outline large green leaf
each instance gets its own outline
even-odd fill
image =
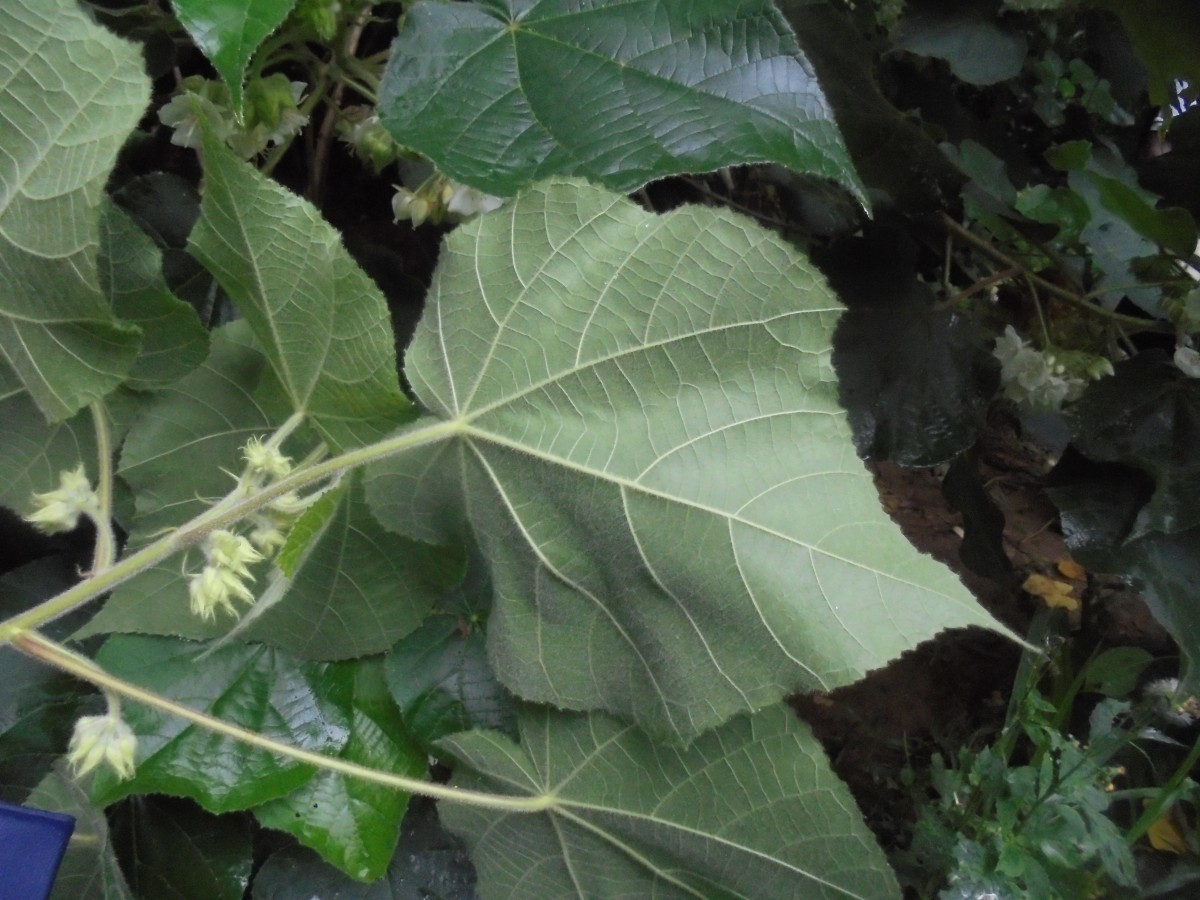
[[[139,340],[137,329],[115,319],[99,290],[96,271],[97,218],[104,185],[118,150],[146,108],[150,93],[138,48],[95,26],[74,0],[13,0],[0,5],[0,130],[5,145],[0,157],[0,357],[14,369],[48,421],[63,420],[119,385],[134,362]]]
[[[253,810],[262,825],[291,833],[305,845],[317,850],[322,857],[361,882],[378,879],[386,873],[398,842],[409,795],[329,771],[322,771],[296,792]],[[353,709],[350,738],[340,755],[343,760],[412,777],[422,777],[427,771],[426,755],[408,736],[384,683],[382,661],[377,658],[354,664]]]
[[[296,0],[174,0],[172,6],[177,17],[195,43],[206,55],[225,81],[236,106],[240,107],[246,66],[259,46],[287,17],[296,4]]]
[[[889,867],[844,785],[831,773],[825,754],[806,726],[781,706],[729,722],[683,750],[655,743],[632,727],[602,714],[582,715],[530,708],[521,715],[521,746],[494,732],[468,732],[443,742],[462,764],[455,772],[454,785],[519,796],[554,798],[545,813],[505,813],[459,805],[442,805],[446,826],[465,837],[480,875],[480,889],[487,898],[576,897],[591,900],[624,897],[682,898],[759,898],[763,900],[898,897],[900,893]]]
[[[241,310],[297,412],[307,413],[327,441],[338,448],[368,443],[410,417],[412,407],[400,391],[389,314],[382,293],[346,252],[338,232],[325,222],[314,207],[238,159],[207,129],[204,142],[206,180],[200,219],[190,235],[190,250],[215,276]]]
[[[722,0],[631,0],[616,5],[584,0],[487,0],[476,3],[418,3],[408,10],[381,86],[380,116],[397,141],[430,157],[445,174],[493,194],[510,195],[534,180],[556,174],[584,176],[625,192],[669,174],[710,171],[731,164],[770,161],[839,181],[862,200],[865,196],[820,87],[784,19],[768,0],[731,4]]]
[[[312,751],[337,755],[350,738],[351,710],[346,702],[353,673],[347,666],[302,664],[275,650],[257,645],[232,644],[215,649],[198,662],[205,645],[161,637],[121,635],[109,639],[96,657],[103,669],[183,704],[286,743]],[[127,702],[122,715],[138,737],[137,774],[124,783],[108,770],[98,770],[92,786],[92,800],[104,805],[132,793],[160,793],[193,798],[212,813],[243,809],[283,796],[309,782],[315,769],[214,733],[158,709]]]
[[[655,735],[687,740],[736,713],[768,705],[789,692],[847,684],[944,628],[971,624],[999,628],[947,569],[914,550],[882,511],[871,478],[855,455],[830,364],[830,335],[841,307],[806,260],[783,241],[735,214],[693,207],[657,217],[602,189],[570,181],[537,187],[496,213],[454,231],[443,250],[424,317],[408,354],[405,369],[416,394],[452,437],[385,460],[368,472],[368,500],[383,523],[435,543],[468,523],[490,566],[496,601],[488,622],[490,656],[502,681],[520,696],[570,708],[601,709],[632,717]]]

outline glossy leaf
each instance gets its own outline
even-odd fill
[[[332,660],[358,657],[386,651],[421,623],[438,597],[462,576],[461,554],[403,538],[381,527],[368,510],[357,479],[337,498],[336,508],[317,532],[290,574],[291,584],[281,600],[256,618],[242,637],[267,642],[306,659]]]
[[[4,134],[5,150],[0,156],[0,360],[11,366],[47,420],[60,422],[119,385],[133,364],[140,339],[137,328],[117,320],[100,292],[96,274],[97,220],[103,189],[118,150],[145,110],[150,94],[139,50],[95,25],[74,0],[14,0],[0,6],[0,133]]]
[[[264,826],[286,831],[358,881],[372,881],[383,876],[393,858],[410,795],[324,770],[297,791],[254,810],[255,815]],[[349,740],[340,754],[340,759],[412,777],[422,777],[427,771],[427,756],[408,736],[398,712],[387,693],[380,659],[363,660],[353,664],[353,713]]]
[[[176,15],[195,43],[207,56],[227,84],[236,107],[240,108],[243,83],[247,64],[263,41],[286,19],[296,4],[296,0],[175,0],[172,5]]]
[[[113,847],[104,810],[90,805],[86,792],[70,774],[64,763],[60,763],[44,777],[27,799],[29,806],[74,816],[76,820],[74,832],[61,861],[49,900],[134,900],[134,895],[126,881]]]
[[[443,744],[460,762],[452,784],[518,796],[555,798],[545,813],[506,813],[460,805],[442,805],[446,826],[466,839],[486,896],[493,898],[562,897],[736,897],[768,900],[900,896],[890,869],[843,784],[833,776],[823,751],[804,724],[779,705],[751,717],[740,717],[701,737],[685,750],[654,743],[634,728],[601,714],[581,715],[530,708],[521,715],[521,746],[492,732],[471,732],[447,739]]]
[[[785,21],[768,0],[755,0],[733,5],[719,1],[640,0],[613,5],[584,0],[503,0],[499,2],[455,3],[419,2],[406,11],[404,27],[394,46],[381,88],[380,117],[397,141],[429,157],[444,174],[487,192],[508,196],[535,180],[556,174],[586,177],[624,192],[659,177],[749,162],[772,162],[839,181],[862,201],[865,196],[823,94]]]
[[[1148,351],[1117,365],[1115,375],[1093,383],[1073,407],[1070,415],[1075,446],[1085,455],[1097,461],[1125,463],[1145,471],[1157,484],[1153,495],[1139,513],[1130,535],[1135,538],[1150,531],[1179,532],[1200,525],[1200,506],[1196,502],[1200,492],[1200,380],[1185,376],[1162,351]]]
[[[204,645],[169,638],[121,635],[109,639],[96,657],[105,670],[196,709],[307,750],[336,755],[350,738],[351,709],[338,699],[349,696],[349,669],[298,663],[278,651],[256,645],[233,644],[213,650],[199,662]],[[137,774],[123,783],[107,770],[98,770],[92,788],[92,800],[105,805],[132,793],[160,793],[193,798],[211,812],[224,812],[258,805],[296,790],[313,778],[314,769],[209,731],[160,710],[129,703],[122,706],[123,716],[138,737]]]
[[[325,863],[313,852],[302,847],[285,848],[270,857],[254,879],[252,900],[312,900],[313,896],[355,900],[476,900],[474,870],[461,842],[439,825],[435,804],[415,797],[403,822],[401,837],[386,874],[378,881],[368,884],[357,882]]]
[[[119,855],[125,862],[130,887],[140,899],[169,898],[173,900],[241,900],[251,872],[251,833],[245,816],[215,816],[186,801],[158,796],[130,797],[113,811],[111,837]]]
[[[381,292],[346,252],[338,232],[322,219],[314,207],[238,159],[206,129],[204,146],[207,181],[199,221],[191,233],[189,250],[214,274],[244,315],[296,411],[307,414],[322,435],[335,449],[366,444],[411,417],[411,405],[400,391],[389,314]]]
[[[496,679],[487,657],[484,632],[468,621],[449,616],[435,616],[399,643],[386,658],[387,683],[409,731],[428,748],[447,734],[473,729],[491,729],[515,733],[516,703]]]
[[[192,308],[172,295],[161,275],[161,255],[153,240],[143,232],[126,213],[112,203],[104,203],[101,214],[99,268],[101,286],[118,316],[142,328],[142,341],[138,357],[130,373],[128,385],[136,389],[148,389],[172,383],[201,364],[208,354],[208,334]]]
[[[738,712],[762,707],[791,692],[848,683],[945,627],[975,624],[998,628],[945,568],[916,552],[881,510],[872,481],[854,453],[829,363],[830,334],[840,308],[820,277],[792,247],[739,216],[691,207],[657,218],[621,197],[574,181],[537,187],[497,213],[454,231],[442,253],[425,315],[406,357],[406,372],[417,395],[452,437],[381,462],[368,473],[368,499],[382,522],[420,539],[442,541],[468,522],[489,566],[497,598],[488,623],[490,657],[502,681],[518,695],[571,708],[601,708],[636,720],[654,734],[686,741]]]

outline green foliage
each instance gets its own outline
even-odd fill
[[[381,118],[397,141],[429,157],[446,175],[488,192],[508,196],[537,179],[555,175],[585,176],[617,190],[629,191],[656,177],[684,172],[703,172],[742,162],[771,161],[836,180],[863,199],[861,187],[818,83],[800,54],[791,31],[771,3],[761,0],[731,6],[719,0],[680,4],[652,0],[599,7],[576,0],[543,0],[517,3],[417,3],[408,11],[380,90]],[[723,123],[719,133],[708,126],[714,120]]]
[[[68,1],[16,0],[0,12],[0,503],[26,517],[73,470],[86,553],[45,559],[1,576],[0,780],[15,799],[77,814],[85,841],[65,859],[59,891],[82,897],[532,896],[885,897],[900,893],[885,856],[812,733],[782,702],[790,693],[847,686],[945,629],[979,625],[1013,638],[942,565],[914,551],[884,514],[860,454],[916,466],[950,462],[946,491],[965,516],[964,560],[1015,590],[1003,518],[977,477],[977,440],[999,402],[1062,455],[1051,495],[1079,561],[1137,581],[1184,656],[1183,689],[1162,702],[1190,727],[1199,645],[1195,442],[1197,197],[1182,173],[1200,152],[1189,113],[1168,114],[1174,168],[1141,160],[1147,88],[1183,105],[1165,86],[1194,75],[1188,28],[1167,37],[1118,3],[996,2],[744,3],[417,2],[403,10],[321,0],[183,0],[94,15],[143,48],[112,35]],[[1001,738],[933,765],[904,880],[960,897],[985,889],[1049,897],[1135,889],[1129,846],[1193,793],[1195,752],[1146,736],[1135,694],[1150,655],[1117,647],[1073,670],[1066,652],[1043,698],[1029,657]],[[102,707],[137,734],[133,777],[63,768],[72,722]],[[1136,796],[1111,792],[1114,760],[1134,746],[1175,774],[1138,775]],[[1084,743],[1067,721],[1084,691],[1104,694]],[[780,232],[726,209],[680,204],[696,196],[741,207]],[[1168,49],[1145,76],[1146,46]],[[90,755],[123,763],[117,744]],[[438,251],[429,228],[451,229]]]

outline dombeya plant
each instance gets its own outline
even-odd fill
[[[87,789],[97,808],[138,793],[190,797],[211,813],[247,810],[264,826],[285,831],[357,880],[372,881],[388,870],[410,794],[439,799],[443,823],[467,842],[485,897],[884,897],[899,893],[885,860],[811,733],[780,701],[793,692],[844,686],[945,628],[995,624],[945,568],[913,550],[883,513],[840,411],[829,353],[840,305],[803,255],[778,237],[727,211],[688,207],[654,216],[611,190],[568,177],[537,182],[448,236],[403,371],[412,399],[401,390],[386,303],[315,208],[255,170],[200,121],[204,200],[187,248],[235,304],[242,318],[208,333],[162,283],[157,249],[105,195],[103,186],[148,97],[138,53],[62,1],[0,12],[1,129],[10,148],[0,158],[0,327],[3,502],[48,531],[89,518],[99,534],[93,563],[79,581],[0,624],[2,642],[101,688],[110,712],[81,720],[70,756],[80,770],[99,766]],[[107,598],[82,628],[55,637],[56,619]],[[453,768],[449,785],[429,779],[430,754]],[[430,680],[428,659],[470,678]],[[112,851],[103,840],[90,849],[102,869]],[[445,715],[422,709],[436,694]]]

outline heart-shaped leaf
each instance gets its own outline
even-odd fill
[[[738,215],[687,207],[659,218],[602,189],[572,181],[538,186],[498,212],[455,231],[443,249],[427,309],[405,363],[411,385],[449,438],[385,460],[368,472],[368,500],[383,523],[430,542],[444,542],[467,522],[490,567],[496,600],[488,625],[490,657],[503,683],[523,698],[631,717],[653,734],[686,741],[741,711],[758,709],[793,691],[847,684],[944,628],[974,624],[999,628],[946,568],[915,551],[881,509],[872,480],[855,455],[830,364],[831,332],[841,308],[818,274],[793,247]]]
[[[861,200],[866,198],[824,96],[788,25],[769,0],[743,2],[659,0],[599,4],[586,0],[491,0],[475,3],[418,3],[408,10],[381,86],[380,117],[397,141],[426,155],[447,175],[493,194],[510,195],[534,180],[556,174],[584,176],[625,192],[667,174],[711,171],[726,165],[768,161],[839,181]]]

